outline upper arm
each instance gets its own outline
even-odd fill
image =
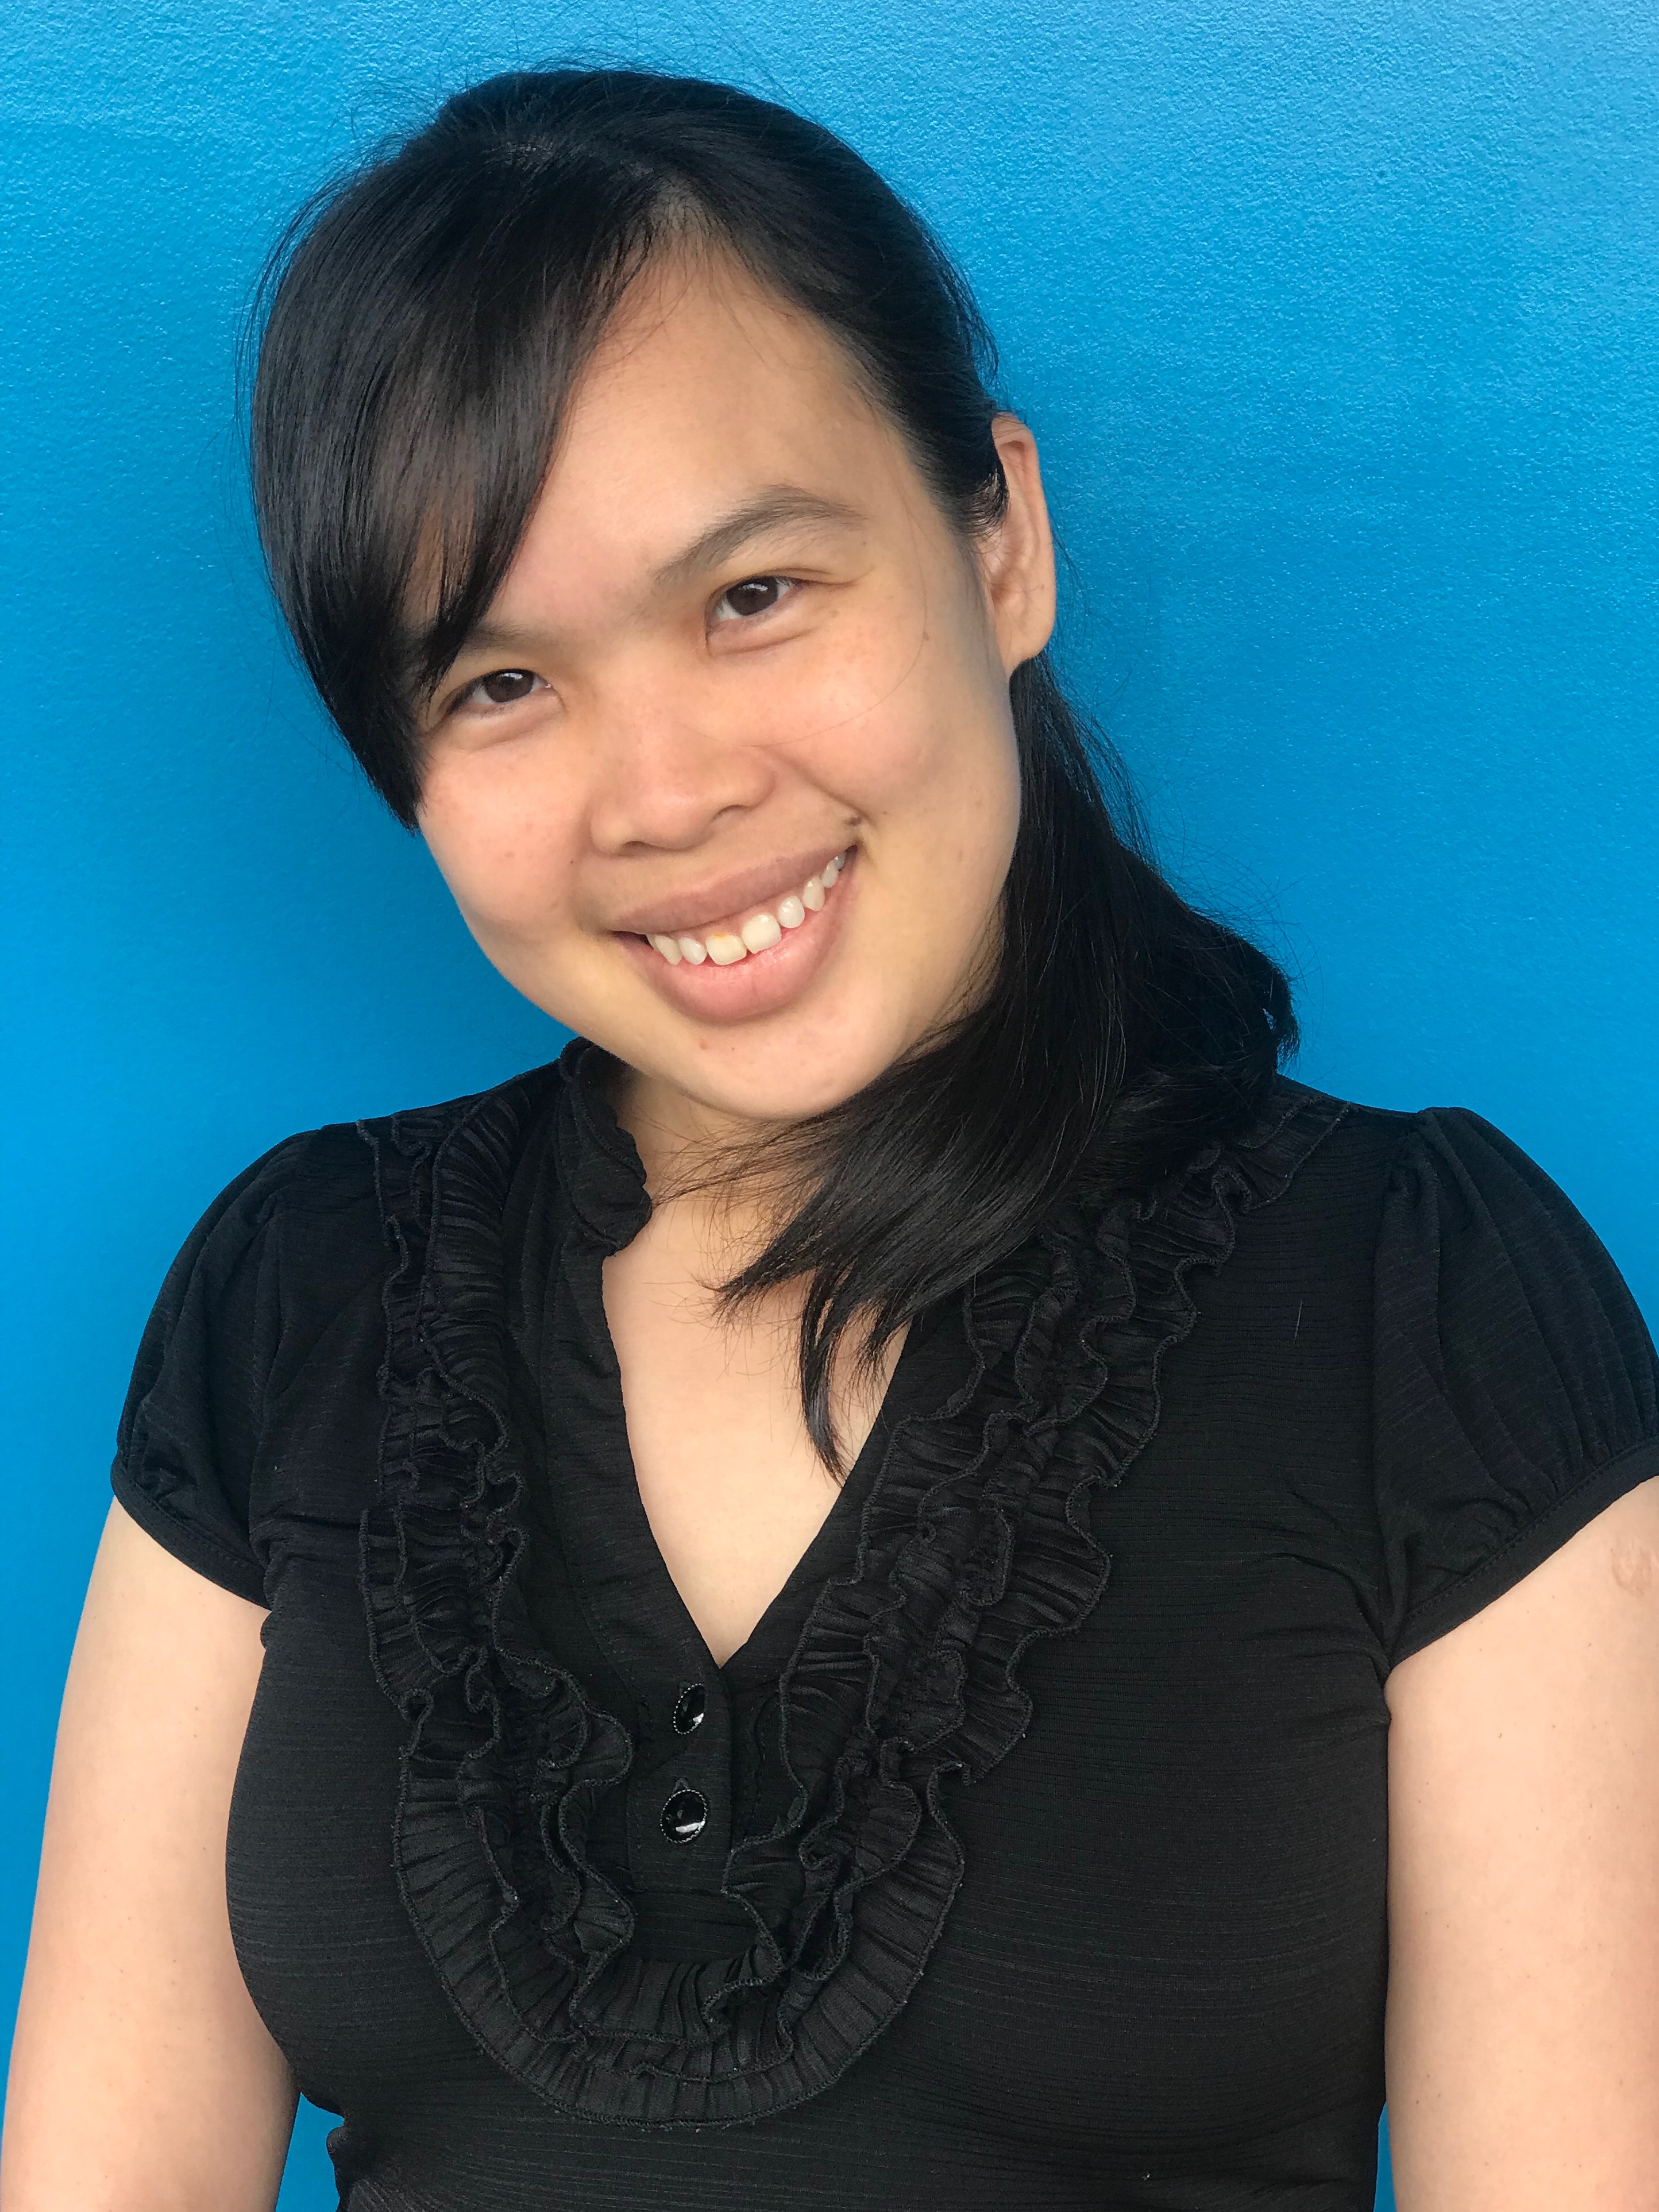
[[[1400,1663],[1389,1679],[1389,1986],[1387,2028],[1388,2091],[1397,2198],[1402,2212],[1650,2212],[1659,2209],[1659,1479],[1648,1480],[1615,1501],[1500,1598]]]
[[[295,2097],[286,2064],[253,2009],[232,1947],[226,1904],[225,1844],[230,1796],[262,1656],[260,1607],[210,1582],[168,1554],[116,1505],[100,1547],[67,1683],[55,1757],[33,1936],[12,2061],[3,2166],[5,2212],[268,2212],[278,2189]]]

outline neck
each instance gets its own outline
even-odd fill
[[[776,1133],[775,1126],[720,1113],[678,1089],[622,1066],[611,1081],[611,1102],[619,1123],[630,1135],[640,1155],[659,1228],[665,1229],[672,1213],[677,1243],[690,1237],[711,1255],[722,1275],[730,1275],[765,1247],[779,1220],[779,1192],[759,1169],[758,1154],[766,1137]]]

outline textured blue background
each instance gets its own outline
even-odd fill
[[[24,0],[3,82],[3,185],[14,217],[3,274],[7,954],[9,1408],[0,1653],[9,1741],[0,1859],[0,2018],[20,1972],[54,1705],[104,1498],[110,1436],[138,1329],[167,1258],[204,1202],[246,1160],[290,1128],[467,1091],[549,1055],[559,1040],[471,948],[422,850],[380,815],[342,764],[279,645],[253,560],[237,472],[232,346],[253,271],[289,206],[343,159],[472,76],[568,53],[642,59],[732,77],[823,116],[919,201],[963,258],[1005,344],[1007,392],[1036,424],[1071,553],[1065,655],[1139,775],[1167,857],[1186,883],[1266,927],[1302,978],[1310,1079],[1382,1103],[1468,1103],[1532,1149],[1596,1224],[1652,1314],[1659,1310],[1659,1212],[1644,1152],[1659,1082],[1651,836],[1659,515],[1659,21],[1650,5],[1538,0],[917,0],[587,1],[580,12],[499,0]],[[283,2203],[331,2204],[308,2115]]]

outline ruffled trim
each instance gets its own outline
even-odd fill
[[[963,1298],[973,1371],[941,1408],[899,1425],[863,1515],[856,1571],[821,1592],[780,1687],[787,1810],[771,1830],[734,1843],[723,1885],[756,1931],[741,1957],[699,1963],[645,1960],[631,1952],[632,1912],[584,1853],[595,1802],[629,1772],[632,1739],[536,1642],[520,1589],[524,1469],[508,1421],[501,1212],[517,1147],[553,1084],[578,1213],[614,1235],[643,1201],[636,1157],[601,1141],[581,1098],[587,1047],[473,1103],[359,1125],[374,1155],[383,1215],[398,1260],[387,1286],[380,1497],[362,1522],[362,1580],[378,1676],[407,1723],[394,1852],[404,1905],[453,2004],[483,2051],[541,2097],[585,2117],[648,2125],[748,2122],[799,2103],[832,2083],[904,2006],[939,1936],[963,1875],[961,1845],[939,1803],[946,1777],[979,1780],[1010,1753],[1032,1721],[1018,1667],[1033,1640],[1076,1632],[1099,1601],[1109,1563],[1088,1531],[1090,1492],[1117,1483],[1158,1428],[1161,1359],[1194,1325],[1188,1273],[1226,1261],[1242,1215],[1276,1198],[1346,1108],[1289,1082],[1246,1139],[1209,1149],[1152,1198],[1069,1206]]]

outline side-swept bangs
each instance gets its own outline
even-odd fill
[[[419,757],[412,708],[441,677],[501,584],[544,479],[568,395],[630,283],[660,256],[692,248],[722,252],[830,331],[874,398],[896,420],[943,506],[966,526],[994,516],[1003,495],[985,380],[993,350],[967,292],[926,227],[852,151],[814,124],[725,87],[621,72],[563,72],[501,77],[451,100],[429,125],[380,161],[319,195],[293,223],[269,270],[252,412],[252,476],[264,544],[276,593],[319,691],[374,783],[405,823],[418,803]]]

